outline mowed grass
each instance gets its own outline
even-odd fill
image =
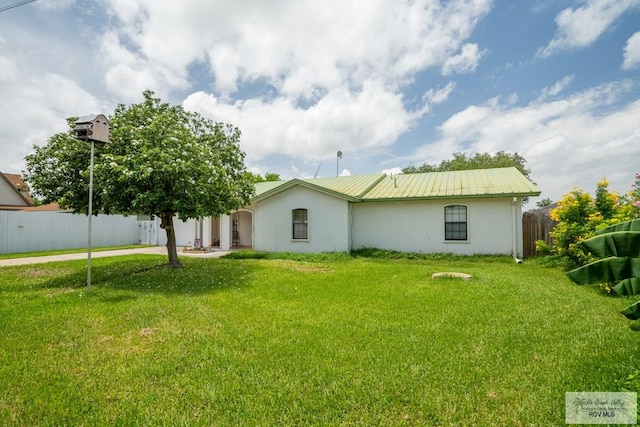
[[[573,285],[561,271],[529,262],[518,266],[510,258],[379,259],[342,255],[289,259],[182,259],[187,268],[172,270],[161,267],[165,257],[142,255],[94,259],[92,292],[84,290],[85,270],[84,261],[0,268],[0,425],[420,425],[543,426],[564,424],[565,391],[623,391],[623,380],[638,367],[640,334],[630,331],[619,311],[630,301],[603,296],[597,289]],[[458,271],[474,275],[471,281],[429,278],[433,272]]]

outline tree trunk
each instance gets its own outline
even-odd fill
[[[183,266],[178,259],[176,243],[175,236],[175,230],[173,226],[173,219],[174,213],[163,213],[161,216],[161,228],[165,229],[167,237],[167,242],[166,244],[168,256],[168,266],[172,268],[182,268]]]

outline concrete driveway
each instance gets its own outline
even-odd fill
[[[7,266],[34,264],[61,261],[87,259],[87,252],[66,254],[48,256],[17,258],[0,260],[0,267]],[[118,256],[137,254],[154,254],[167,256],[167,250],[165,246],[155,246],[151,247],[93,252],[91,253],[92,259],[96,258]],[[211,252],[203,252],[205,253],[183,251],[180,247],[178,250],[178,256],[187,256],[205,258],[213,258],[223,256],[231,251],[216,250]]]

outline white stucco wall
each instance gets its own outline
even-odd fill
[[[196,236],[196,220],[192,219],[185,221],[180,220],[176,215],[173,219],[173,223],[176,239],[176,245],[178,246],[193,247]],[[211,245],[211,221],[208,219],[204,219],[202,223],[202,232],[201,243],[203,247],[207,247]],[[158,226],[158,245],[166,245],[167,242],[166,231],[160,227],[160,219],[156,217],[156,221]]]
[[[252,247],[252,230],[253,224],[252,213],[249,211],[241,210],[234,213],[233,215],[238,221],[238,232],[239,232],[237,245],[243,247]]]
[[[231,246],[232,218],[239,218],[240,245],[261,251],[322,252],[347,251],[364,247],[371,247],[409,252],[472,254],[512,254],[514,246],[519,257],[522,253],[522,214],[521,199],[511,197],[488,199],[455,199],[428,201],[374,202],[350,203],[342,199],[300,186],[296,186],[231,214],[220,217],[220,247],[228,250]],[[467,206],[468,240],[463,242],[444,241],[444,206],[458,204]],[[293,209],[308,209],[308,240],[292,240],[292,213]],[[177,246],[192,246],[195,235],[196,220],[183,222],[174,217]],[[212,220],[205,220],[203,228],[203,246],[209,246],[212,242]],[[164,230],[158,229],[158,245],[167,244]]]
[[[512,254],[513,242],[514,213],[517,217],[516,228],[518,252],[522,253],[521,230],[521,204],[519,199],[512,205],[513,199],[511,197],[496,199],[458,199],[430,201],[357,203],[352,205],[353,221],[352,228],[353,244],[352,248],[373,247],[407,252],[448,253],[471,255],[476,254]],[[462,242],[444,241],[444,207],[451,204],[467,205],[468,241]]]
[[[349,218],[348,201],[300,186],[296,186],[266,199],[248,207],[254,212],[254,249],[262,251],[321,252],[349,251]],[[308,240],[292,240],[292,213],[293,209],[308,209]]]

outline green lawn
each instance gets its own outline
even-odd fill
[[[0,268],[0,425],[422,425],[543,426],[564,424],[565,391],[624,391],[623,380],[639,367],[640,334],[630,331],[620,312],[630,301],[603,296],[596,288],[574,286],[561,271],[530,262],[518,265],[508,258],[381,259],[332,255],[293,259],[181,259],[187,268],[172,270],[158,267],[167,260],[163,256],[141,255],[93,260],[93,291],[84,290],[85,261]],[[430,279],[432,272],[455,271],[473,274],[473,280]]]

